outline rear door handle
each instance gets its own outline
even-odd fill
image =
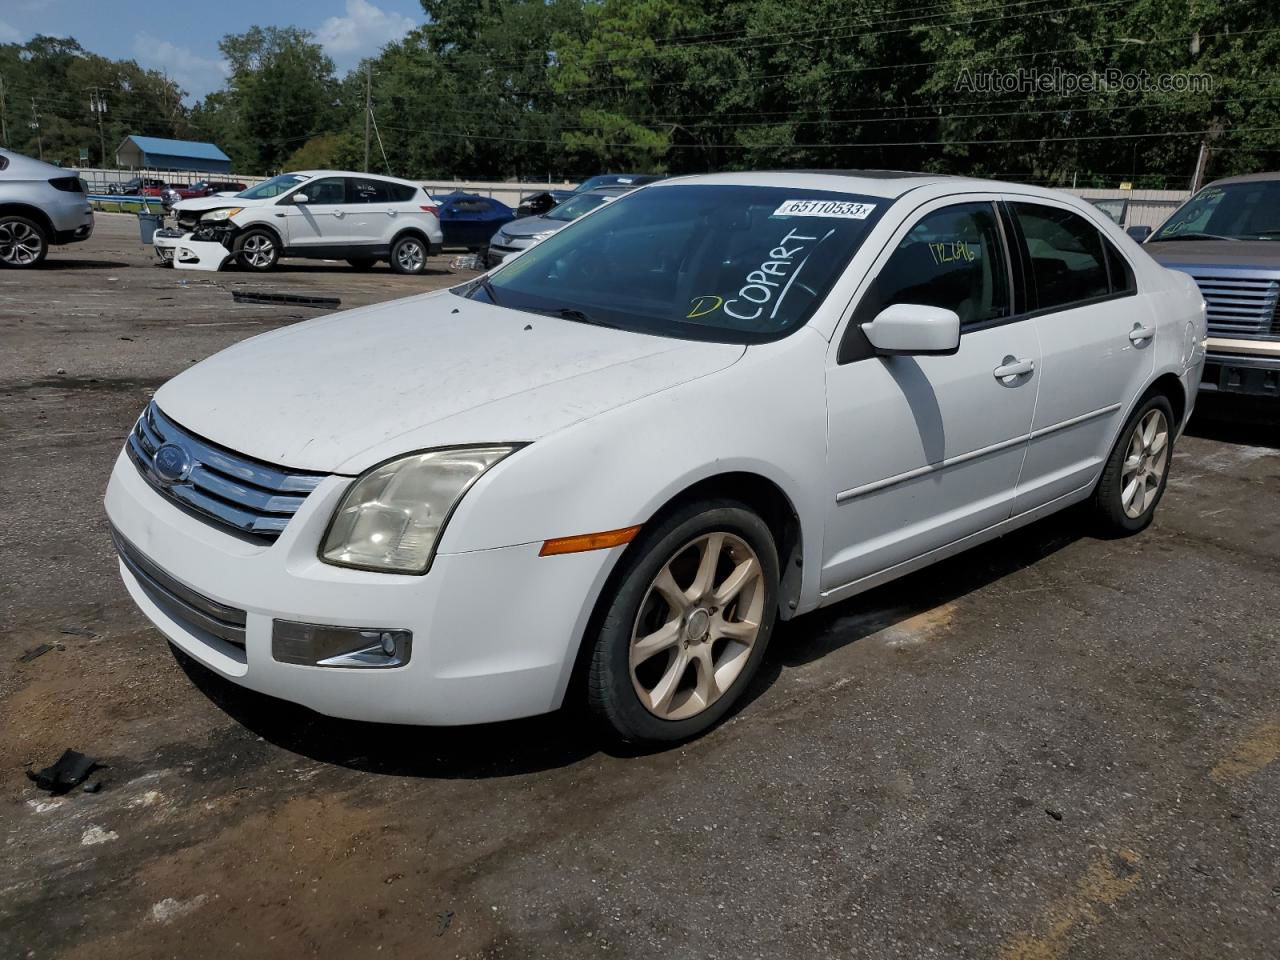
[[[1139,344],[1153,338],[1155,333],[1155,328],[1153,327],[1136,324],[1128,335],[1128,339],[1135,344]]]
[[[1034,368],[1034,361],[1030,359],[1017,359],[1012,356],[1007,356],[1001,364],[994,369],[993,374],[995,378],[1001,381],[1033,373]]]
[[[344,216],[344,212],[340,210],[332,210],[332,215],[336,218],[340,219]]]
[[[385,212],[391,217],[397,216],[398,211],[394,209],[389,209]]]

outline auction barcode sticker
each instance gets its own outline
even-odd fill
[[[786,201],[778,207],[772,216],[794,216],[851,219],[863,220],[875,209],[875,205],[857,202],[795,199]]]

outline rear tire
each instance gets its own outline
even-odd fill
[[[592,647],[586,699],[592,712],[617,738],[634,743],[678,742],[702,733],[720,721],[733,707],[758,671],[773,628],[777,609],[779,572],[776,548],[767,524],[743,504],[728,500],[708,500],[682,507],[641,534],[625,557]]]
[[[49,240],[45,230],[36,222],[28,218],[13,214],[0,216],[0,266],[12,268],[28,268],[36,266],[44,260],[48,252]]]
[[[400,274],[419,275],[425,272],[429,251],[428,243],[416,235],[406,235],[397,239],[391,249],[390,264],[393,271]]]
[[[1140,403],[1126,422],[1106,463],[1093,497],[1093,510],[1101,533],[1122,536],[1134,534],[1149,526],[1166,489],[1171,462],[1174,436],[1174,417],[1171,403],[1164,394],[1153,394]]]
[[[274,268],[278,262],[280,254],[279,238],[269,230],[258,228],[251,228],[240,235],[235,241],[234,252],[243,266],[256,272],[267,272]]]

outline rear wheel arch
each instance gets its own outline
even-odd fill
[[[393,248],[398,241],[407,236],[413,236],[421,240],[425,245],[429,255],[434,251],[434,246],[429,236],[421,228],[414,226],[408,226],[402,228],[394,234],[389,244],[389,248]]]
[[[1180,378],[1172,372],[1166,372],[1155,379],[1151,385],[1144,393],[1139,403],[1144,402],[1147,397],[1154,393],[1162,393],[1168,399],[1173,410],[1175,420],[1173,426],[1175,431],[1180,430],[1187,406],[1187,400],[1185,388]]]
[[[52,222],[44,212],[37,207],[19,203],[2,203],[0,207],[0,217],[7,216],[20,216],[35,222],[46,233],[46,242],[52,244],[55,231]]]

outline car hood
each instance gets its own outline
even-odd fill
[[[533,216],[512,221],[500,228],[502,232],[511,238],[526,238],[550,230],[558,230],[568,225],[569,221],[557,220],[539,216]]]
[[[194,197],[181,200],[172,207],[176,211],[200,212],[233,206],[250,207],[267,205],[274,202],[278,198],[258,199],[248,199],[237,197],[233,195],[221,194],[217,195]]]
[[[1221,267],[1231,266],[1271,268],[1280,271],[1280,239],[1274,240],[1253,240],[1231,241],[1221,240],[1169,241],[1143,244],[1143,249],[1161,265],[1174,269],[1198,266]]]
[[[452,444],[531,441],[615,407],[733,365],[746,349],[741,345],[686,341],[621,331],[497,307],[442,291],[311,320],[244,341],[194,366],[163,386],[154,397],[163,412],[192,432],[235,451],[274,464],[305,470],[354,474],[399,453]]]

